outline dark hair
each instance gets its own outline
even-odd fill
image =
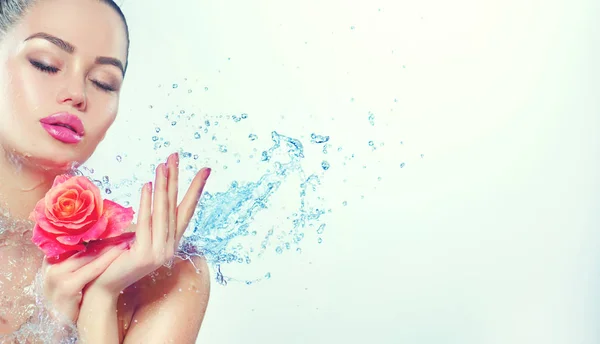
[[[29,7],[38,1],[44,1],[42,0],[0,0],[0,42],[3,36],[22,18]],[[125,17],[119,6],[112,0],[96,0],[106,4],[115,10],[122,20],[124,24],[125,28],[127,43],[127,54],[128,56],[130,42],[128,25]],[[128,58],[125,62],[124,70],[126,71],[128,63]]]

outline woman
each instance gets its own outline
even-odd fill
[[[193,343],[197,336],[209,298],[209,278],[206,262],[199,259],[193,263],[177,259],[171,269],[162,266],[171,260],[182,234],[190,220],[210,171],[204,168],[195,177],[181,204],[177,207],[178,156],[173,154],[156,169],[156,180],[143,186],[137,224],[129,228],[137,234],[131,248],[118,246],[106,247],[98,252],[79,253],[58,261],[49,261],[31,243],[32,222],[27,220],[35,205],[49,190],[55,177],[85,162],[103,139],[117,113],[120,90],[127,66],[129,42],[127,24],[118,6],[111,0],[0,0],[0,81],[3,91],[0,101],[0,203],[0,249],[0,336],[15,332],[32,314],[33,297],[30,289],[37,271],[43,270],[43,297],[57,310],[60,317],[77,325],[80,341],[87,343]]]

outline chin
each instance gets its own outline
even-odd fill
[[[48,145],[42,150],[34,150],[18,152],[19,151],[13,151],[11,155],[11,159],[18,164],[34,169],[44,171],[48,173],[57,175],[69,172],[79,167],[89,158],[87,155],[83,157],[80,151],[75,147],[70,148],[56,147],[53,145]]]

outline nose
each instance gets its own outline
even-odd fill
[[[67,84],[59,91],[57,100],[59,104],[66,104],[71,106],[82,112],[86,110],[87,104],[87,96],[85,90],[85,85],[84,81],[74,80]]]

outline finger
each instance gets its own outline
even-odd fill
[[[165,164],[161,163],[158,167],[156,173],[156,180],[155,185],[152,215],[152,244],[154,249],[160,249],[164,247],[168,233],[168,217],[167,176],[168,171]]]
[[[93,247],[85,251],[78,252],[72,255],[68,258],[56,264],[52,264],[53,271],[57,273],[61,273],[72,272],[84,266],[108,251],[113,247],[111,246],[105,246],[97,249]],[[47,268],[51,265],[45,262],[44,263]]]
[[[45,257],[44,261],[49,265],[54,265],[63,262],[63,261],[77,253],[79,251],[73,250],[75,251],[71,251],[63,253],[57,256],[49,256],[51,257],[45,256]]]
[[[96,278],[104,272],[113,261],[117,258],[123,253],[127,251],[125,248],[127,246],[126,243],[120,244],[122,245],[112,247],[104,254],[103,254],[96,259],[83,266],[77,270],[74,271],[72,277],[73,282],[80,286],[84,286]]]
[[[176,152],[169,157],[168,162],[169,174],[167,191],[168,193],[168,202],[169,224],[169,232],[167,240],[167,245],[172,245],[175,240],[177,220],[177,213],[176,215],[177,208],[178,186],[179,156]]]
[[[152,244],[152,228],[151,217],[152,213],[151,209],[152,203],[152,182],[147,182],[142,189],[139,210],[138,215],[138,219],[136,227],[136,240],[134,245],[145,248],[150,248]]]
[[[190,186],[177,210],[177,231],[175,239],[175,244],[178,245],[180,240],[188,225],[193,215],[203,191],[206,182],[211,172],[211,168],[203,168],[194,178]]]

